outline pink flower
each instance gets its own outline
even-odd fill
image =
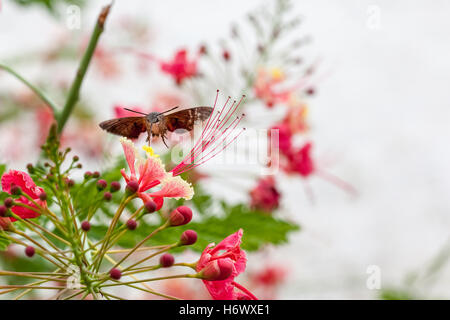
[[[192,198],[193,192],[192,186],[180,177],[173,176],[171,173],[166,172],[164,165],[158,155],[154,154],[151,147],[144,146],[143,148],[146,152],[146,158],[141,157],[131,141],[125,138],[121,138],[121,142],[127,163],[130,170],[130,175],[126,174],[125,169],[121,169],[121,173],[127,183],[134,181],[138,183],[137,195],[145,202],[152,200],[157,202],[157,211],[162,207],[162,199],[166,197],[179,199],[182,198],[188,200]],[[150,193],[144,193],[159,185],[161,190]]]
[[[43,106],[43,107],[38,108],[35,115],[38,126],[38,145],[40,146],[44,143],[46,139],[51,126],[55,121],[54,115],[52,110],[48,107],[47,106]]]
[[[45,206],[47,202],[39,200],[39,195],[45,191],[41,188],[36,186],[32,179],[27,173],[20,171],[15,170],[11,170],[7,173],[3,174],[1,181],[2,188],[4,192],[11,194],[11,187],[14,185],[20,187],[23,193],[24,193],[33,199],[37,204],[41,206]],[[38,213],[30,209],[19,206],[13,206],[11,209],[13,213],[22,218],[23,219],[34,218],[40,215]],[[15,202],[19,202],[31,207],[36,208],[32,201],[31,201],[22,194],[18,199],[15,199]],[[11,218],[10,217],[11,221],[16,221],[16,218]]]
[[[217,276],[221,279],[221,273],[227,272],[229,276],[222,280],[202,280],[214,300],[228,300],[247,299],[256,300],[257,298],[245,288],[233,280],[246,269],[246,254],[240,247],[241,239],[244,231],[241,229],[227,237],[216,246],[212,243],[207,246],[203,252],[197,264],[196,271],[201,272],[206,269],[210,274],[214,268],[218,269]],[[226,269],[231,268],[231,272],[228,273]]]
[[[253,88],[254,93],[256,97],[262,100],[269,108],[273,107],[276,103],[283,103],[288,101],[292,91],[291,89],[282,89],[278,88],[284,79],[283,73],[278,69],[267,70],[262,68],[258,71]]]
[[[283,266],[273,265],[268,265],[258,272],[254,274],[252,278],[256,285],[268,287],[274,287],[280,285],[285,279],[287,274],[287,270]]]
[[[288,126],[286,124],[282,123],[280,124],[275,126],[270,129],[269,134],[269,139],[271,134],[271,130],[278,130],[278,134],[279,148],[280,151],[285,154],[289,153],[292,147],[292,133]]]
[[[165,62],[160,62],[160,67],[162,71],[172,76],[177,84],[179,85],[186,79],[195,76],[197,73],[197,59],[188,60],[187,50],[181,49],[176,52],[174,57],[171,61]]]
[[[262,210],[266,212],[271,212],[279,207],[279,202],[281,196],[275,185],[275,179],[271,176],[267,177],[259,180],[257,186],[250,191],[251,203],[251,207],[257,209]]]
[[[101,46],[97,46],[97,47],[94,53],[94,61],[98,69],[103,77],[108,79],[115,78],[120,75],[121,71],[117,59],[112,51],[105,50],[105,48]]]
[[[309,128],[306,119],[308,113],[308,109],[306,105],[293,95],[292,95],[288,103],[288,110],[286,115],[282,123],[287,126],[292,134],[301,133],[306,132]]]
[[[311,157],[311,151],[312,143],[307,141],[300,149],[296,150],[292,150],[287,154],[288,162],[288,171],[297,173],[304,177],[307,177],[312,174],[315,170],[315,166],[313,161]]]

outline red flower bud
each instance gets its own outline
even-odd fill
[[[131,230],[135,230],[137,227],[137,222],[135,220],[131,219],[129,219],[126,224],[128,229]]]
[[[100,172],[96,171],[92,174],[93,177],[97,179],[98,178],[100,177]]]
[[[194,244],[197,240],[197,234],[195,231],[191,230],[187,230],[183,232],[180,238],[180,239],[179,243],[182,245],[190,245]]]
[[[30,246],[28,246],[25,248],[25,252],[26,256],[30,257],[30,258],[34,256],[35,252],[35,251],[34,247]]]
[[[4,200],[4,204],[7,208],[11,208],[12,207],[14,202],[12,198],[9,197]]]
[[[67,179],[66,182],[67,186],[70,188],[74,186],[75,185],[75,181],[72,179]]]
[[[115,280],[119,280],[121,278],[122,274],[120,270],[116,268],[112,268],[110,271],[110,277]]]
[[[11,185],[10,191],[12,195],[20,195],[22,191],[22,190],[19,186],[15,185]]]
[[[2,205],[0,205],[0,217],[4,217],[6,214],[8,210],[6,206]]]
[[[139,183],[137,181],[133,180],[127,183],[126,190],[129,194],[133,194],[137,192],[139,188]]]
[[[105,192],[103,196],[104,200],[106,201],[110,201],[112,198],[112,194],[109,192]]]
[[[84,178],[87,179],[91,178],[92,174],[92,172],[88,171],[87,170],[84,174]]]
[[[306,90],[306,94],[309,95],[314,95],[315,91],[315,89],[313,88],[309,88]]]
[[[32,164],[30,163],[28,164],[27,165],[27,169],[30,174],[34,173],[34,168]]]
[[[113,181],[112,183],[111,181],[110,190],[113,193],[119,190],[120,190],[121,186],[119,182],[115,181]]]
[[[184,225],[190,222],[192,218],[192,211],[189,207],[185,206],[180,206],[172,211],[170,215],[169,220],[171,226],[177,226]]]
[[[47,194],[45,192],[41,192],[39,195],[39,199],[42,201],[46,201],[47,199]]]
[[[156,211],[157,206],[155,202],[152,200],[147,201],[144,205],[147,213],[152,213]]]
[[[223,52],[223,57],[225,61],[231,60],[230,59],[230,55],[229,51],[225,50]]]
[[[174,264],[174,259],[173,255],[169,254],[170,253],[166,253],[160,257],[160,265],[165,268],[170,267]]]
[[[83,229],[86,233],[87,232],[90,230],[91,226],[90,222],[88,221],[83,221],[81,224],[82,231]]]
[[[107,186],[107,182],[105,180],[101,179],[102,180],[98,180],[97,185],[97,189],[100,190],[104,190]]]
[[[221,281],[226,279],[230,277],[233,271],[233,264],[230,259],[224,258],[226,259],[219,259],[211,261],[200,271],[200,274],[204,280],[213,281]]]
[[[207,49],[206,45],[201,45],[199,49],[199,54],[202,55],[207,54]]]

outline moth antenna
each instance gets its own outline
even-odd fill
[[[160,114],[164,114],[174,110],[178,108],[179,108],[179,106],[175,106],[177,107],[174,107],[170,109],[160,113]]]
[[[142,112],[136,111],[131,109],[125,108],[122,109],[135,113],[140,114],[147,116],[147,114]]]

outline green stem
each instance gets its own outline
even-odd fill
[[[73,81],[65,104],[62,111],[58,118],[58,133],[61,133],[67,121],[75,106],[79,99],[79,94],[81,86],[90,62],[92,58],[99,39],[104,29],[105,21],[110,11],[111,5],[106,5],[102,10],[98,18],[94,29],[91,35],[89,43],[78,68],[74,81]]]
[[[56,115],[57,108],[55,104],[39,89],[33,85],[16,72],[12,69],[6,65],[0,64],[0,69],[2,69],[12,75],[23,83],[29,88],[47,105],[52,109],[54,115],[55,113]]]

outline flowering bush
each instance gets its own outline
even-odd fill
[[[63,92],[64,104],[59,106],[41,90],[26,80],[10,67],[0,64],[0,68],[17,78],[31,90],[33,94],[5,95],[8,110],[17,110],[16,105],[22,106],[19,113],[11,112],[11,118],[19,122],[21,111],[33,111],[38,127],[36,144],[42,146],[38,161],[27,166],[28,173],[0,165],[2,191],[0,195],[0,249],[7,252],[0,256],[4,271],[0,271],[7,284],[1,286],[0,294],[18,298],[40,291],[57,290],[53,297],[60,299],[120,299],[125,297],[113,290],[117,288],[135,290],[154,296],[175,299],[180,297],[155,288],[148,283],[168,281],[172,279],[200,279],[212,299],[257,299],[250,285],[281,282],[265,280],[280,276],[251,274],[241,281],[247,262],[247,252],[264,251],[269,247],[286,243],[290,232],[299,230],[299,226],[281,215],[283,194],[278,185],[278,176],[285,174],[305,179],[313,175],[327,179],[352,192],[352,187],[319,167],[312,155],[310,141],[300,145],[295,140],[309,131],[306,100],[315,94],[314,74],[316,63],[303,64],[297,52],[307,41],[307,37],[291,39],[287,34],[299,25],[298,18],[287,20],[290,6],[288,1],[277,0],[272,11],[268,8],[248,15],[247,22],[257,36],[246,36],[246,29],[233,24],[230,40],[223,41],[219,48],[202,43],[197,50],[182,48],[165,58],[137,49],[149,37],[133,19],[121,25],[126,32],[124,39],[135,39],[137,43],[117,46],[99,42],[109,14],[110,6],[103,8],[90,38],[82,38],[76,46],[68,36],[41,55],[48,64],[69,58],[74,60],[79,52],[83,53],[75,78],[72,82],[62,81],[56,87]],[[160,76],[169,80],[172,86],[170,93],[157,93],[149,105],[130,106],[122,103],[112,104],[111,113],[117,118],[136,116],[134,112],[125,110],[124,106],[145,114],[153,111],[162,112],[173,106],[189,104],[212,107],[213,111],[191,148],[181,160],[173,162],[170,156],[173,150],[157,153],[158,139],[150,139],[149,145],[138,149],[139,139],[113,139],[101,133],[89,100],[78,101],[88,66],[105,80],[112,81],[122,76],[121,55],[135,60],[139,72],[147,73],[153,64]],[[269,113],[268,138],[277,142],[277,148],[269,147],[269,160],[263,166],[271,166],[273,154],[278,154],[281,171],[278,175],[229,175],[227,179],[251,177],[253,187],[245,191],[249,201],[230,203],[212,194],[202,183],[208,179],[212,180],[219,176],[218,169],[206,174],[199,166],[211,160],[245,135],[243,126],[252,125],[252,116],[244,116],[244,111],[255,107]],[[122,146],[123,153],[115,165],[105,165],[100,172],[80,171],[83,167],[77,154],[99,160],[108,154],[110,146]],[[186,249],[201,254],[196,262],[181,262],[179,257]],[[222,106],[218,89],[243,96],[238,102],[229,97]],[[287,49],[280,46],[285,35],[289,38],[286,59],[278,59]],[[238,52],[243,50],[254,54],[242,58]],[[281,108],[283,112],[282,118],[274,116]],[[12,159],[21,155],[7,152]],[[174,272],[186,267],[190,272]],[[22,247],[23,254],[17,253],[17,247]],[[211,92],[218,92],[212,100]],[[13,151],[20,148],[6,148]]]

